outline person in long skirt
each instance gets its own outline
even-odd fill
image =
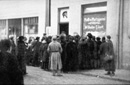
[[[50,68],[53,72],[53,76],[57,75],[56,74],[56,72],[58,76],[62,75],[60,73],[62,67],[61,56],[62,48],[60,43],[56,41],[58,40],[57,39],[56,36],[53,36],[52,41],[49,45],[47,51],[48,49],[48,51],[51,55],[51,67]]]

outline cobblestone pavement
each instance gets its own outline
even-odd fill
[[[36,85],[41,84],[129,84],[125,82],[121,82],[112,80],[104,79],[96,77],[89,76],[77,74],[73,74],[67,73],[69,74],[63,74],[63,76],[52,76],[52,73],[47,71],[45,71],[37,67],[34,67],[28,66],[27,69],[28,74],[25,76],[24,77],[24,81],[25,85],[34,84]]]

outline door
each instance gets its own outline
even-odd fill
[[[60,34],[64,31],[66,34],[67,36],[69,33],[69,23],[60,23],[59,26],[60,24],[59,29],[60,27],[59,31],[60,33],[58,34]]]

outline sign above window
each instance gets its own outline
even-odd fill
[[[69,8],[63,8],[65,9],[60,9],[60,22],[69,22]]]
[[[103,7],[97,7],[85,8],[84,13],[89,13],[96,12],[100,12],[107,11],[107,7],[105,6]]]

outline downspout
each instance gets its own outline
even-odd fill
[[[46,7],[45,20],[46,20],[45,23],[45,34],[47,32],[46,27],[50,26],[51,24],[51,0],[46,0]]]
[[[123,9],[124,5],[124,0],[119,0],[119,16],[118,29],[118,67],[119,69],[123,68],[123,64],[122,66],[123,62],[123,11],[124,7]]]

